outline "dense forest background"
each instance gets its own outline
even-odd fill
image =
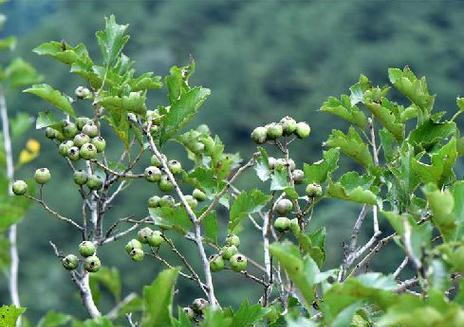
[[[38,1],[12,0],[2,8],[8,18],[5,33],[20,36],[17,53],[32,63],[46,78],[46,82],[70,93],[79,85],[79,79],[66,73],[66,69],[53,61],[33,54],[30,49],[46,41],[63,39],[72,44],[85,42],[93,56],[99,56],[93,33],[103,25],[103,16],[115,14],[119,22],[130,24],[131,39],[127,53],[136,60],[138,70],[165,74],[171,65],[187,63],[190,54],[195,58],[198,67],[193,82],[213,89],[196,122],[205,122],[210,125],[212,132],[221,135],[229,152],[240,152],[243,158],[248,158],[255,149],[248,135],[255,126],[279,119],[287,114],[309,122],[313,129],[312,137],[294,149],[294,159],[303,162],[312,162],[320,159],[322,142],[332,128],[344,126],[317,110],[328,96],[343,93],[363,73],[378,85],[386,82],[388,67],[410,65],[418,75],[427,75],[431,91],[438,94],[436,105],[445,110],[455,106],[455,96],[464,94],[464,31],[462,27],[464,5],[457,1],[271,1],[134,1],[88,0],[74,1],[42,0]],[[29,318],[34,321],[51,309],[84,317],[73,286],[49,247],[48,241],[52,240],[65,250],[74,251],[79,241],[65,224],[58,223],[36,206],[19,226],[21,297]],[[54,177],[46,193],[51,206],[62,210],[69,216],[78,217],[80,208],[76,190],[72,186],[72,177],[53,146],[46,142],[40,132],[31,130],[28,136],[42,140],[43,151],[35,166],[48,166]],[[328,230],[328,267],[332,267],[342,256],[342,241],[347,240],[359,206],[328,202],[316,212],[313,229],[325,223]],[[131,262],[123,250],[125,238],[102,254],[104,264],[119,268],[124,280],[124,293],[141,290],[141,286],[151,281],[161,268],[158,263],[138,265]],[[232,273],[224,272],[217,277],[220,300],[224,303],[236,305],[244,295],[255,299],[260,292]],[[130,191],[120,198],[114,213],[115,218],[133,212],[140,217],[146,214],[146,200],[154,192],[148,183],[139,182],[133,185]],[[8,94],[10,112],[25,111],[33,114],[46,107],[29,95]],[[402,260],[387,250],[373,264],[380,268],[394,267]],[[252,258],[261,259],[259,253],[253,253],[255,239],[251,230],[244,232],[244,247]],[[191,284],[182,282],[180,286],[187,302],[197,295]],[[0,275],[0,303],[8,303],[5,275]],[[242,180],[243,185],[253,185],[257,180],[251,174]],[[36,167],[31,167],[17,177],[30,177]],[[110,149],[115,156],[119,143],[115,137]],[[195,251],[184,241],[184,252]],[[171,152],[175,156],[182,156],[175,146]],[[152,102],[165,100],[161,96]],[[19,141],[15,149],[23,145]]]

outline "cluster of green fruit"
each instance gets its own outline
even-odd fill
[[[96,272],[100,269],[101,265],[101,261],[96,254],[96,247],[93,242],[88,241],[84,241],[79,244],[79,253],[83,258],[83,265],[85,270],[89,272]],[[62,264],[65,269],[69,270],[73,270],[77,269],[80,261],[81,261],[75,254],[69,254],[62,258]]]
[[[133,239],[128,242],[125,247],[127,254],[131,257],[133,261],[138,262],[143,261],[145,253],[143,249],[143,244],[146,244],[153,248],[158,248],[165,240],[161,232],[159,231],[154,231],[148,227],[144,227],[138,231],[137,235],[137,239]]]
[[[256,127],[251,134],[251,137],[256,143],[261,144],[265,143],[266,141],[275,140],[283,136],[295,135],[299,138],[305,138],[310,135],[311,129],[309,125],[305,122],[296,122],[291,116],[287,116],[282,118],[279,123],[273,122],[264,126]]]
[[[220,253],[211,256],[209,260],[210,264],[210,270],[213,272],[217,272],[223,270],[225,267],[225,261],[229,261],[230,267],[233,271],[239,272],[243,271],[247,269],[247,263],[248,261],[245,255],[238,253],[238,248],[240,244],[240,239],[236,234],[231,234],[227,236],[225,242],[225,246],[221,249]]]
[[[43,185],[49,182],[51,178],[51,174],[48,168],[40,168],[35,171],[34,178],[35,182],[41,185]],[[27,193],[28,187],[27,183],[23,180],[16,180],[12,185],[12,190],[15,195],[23,195]]]
[[[164,168],[163,168],[160,160],[155,154],[151,158],[151,166],[147,167],[144,172],[145,177],[147,181],[154,183],[158,183],[159,188],[162,192],[167,193],[171,193],[174,189],[174,185],[169,179],[168,175],[163,172]],[[168,167],[172,174],[177,175],[181,174],[183,171],[182,166],[180,162],[176,160],[169,160],[167,163]]]
[[[196,320],[200,320],[204,313],[209,303],[206,299],[202,298],[196,298],[192,303],[190,306],[187,306],[183,308],[184,313],[191,319]]]
[[[154,195],[148,199],[147,203],[149,208],[153,208],[172,207],[176,206],[176,202],[174,198],[170,195],[165,195],[161,197],[156,195]],[[184,197],[187,203],[193,211],[197,206],[198,206],[199,202],[205,201],[207,197],[204,192],[198,189],[194,189],[191,195],[185,195]]]
[[[283,199],[278,200],[274,206],[274,210],[280,215],[274,220],[274,227],[277,231],[281,232],[285,232],[290,229],[299,229],[298,218],[290,219],[286,216],[293,210],[293,202],[286,198],[281,198]]]

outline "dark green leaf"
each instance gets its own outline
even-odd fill
[[[375,205],[377,201],[376,195],[370,190],[370,188],[373,182],[373,177],[367,176],[360,176],[357,172],[349,172],[343,175],[338,182],[333,182],[329,183],[328,194],[333,197],[341,199],[367,204]]]
[[[185,234],[191,229],[192,223],[187,214],[186,210],[182,207],[161,207],[159,208],[149,208],[149,212],[156,225],[168,229],[173,229],[180,233]]]
[[[101,52],[103,56],[105,65],[110,67],[113,63],[121,53],[123,49],[129,38],[129,36],[125,34],[128,27],[128,25],[121,25],[117,24],[114,15],[111,15],[109,18],[105,16],[105,29],[96,33],[96,35]]]
[[[53,89],[50,85],[46,84],[36,84],[22,92],[33,94],[37,96],[50,103],[65,113],[71,115],[69,116],[75,117],[75,114],[69,98],[61,93],[57,90]]]
[[[267,195],[257,189],[253,189],[253,190],[241,192],[235,200],[232,205],[230,211],[230,219],[229,223],[228,228],[231,233],[234,233],[240,230],[240,225],[241,221],[249,215],[258,211],[266,205],[270,201],[271,197],[270,195]]]
[[[325,144],[331,148],[335,148],[339,147],[342,152],[349,157],[353,159],[365,167],[369,167],[373,165],[372,157],[367,145],[363,141],[359,134],[356,131],[354,127],[350,127],[348,134],[344,134],[341,130],[333,130]]]
[[[342,95],[340,100],[334,97],[329,97],[327,101],[322,104],[321,111],[330,113],[339,117],[361,128],[365,128],[367,124],[367,118],[363,112],[355,105],[352,105],[350,97],[346,95]]]
[[[338,148],[333,148],[323,152],[323,159],[319,161],[312,164],[304,164],[305,184],[314,183],[321,184],[325,182],[330,174],[338,168],[339,156],[340,152]]]

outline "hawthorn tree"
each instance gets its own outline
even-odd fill
[[[211,92],[206,88],[190,85],[189,80],[195,69],[194,62],[182,67],[173,67],[164,79],[150,72],[136,75],[133,62],[122,51],[128,40],[127,25],[119,25],[112,16],[107,18],[105,29],[96,33],[102,57],[99,63],[91,59],[83,43],[73,46],[63,41],[41,44],[34,51],[70,66],[70,72],[79,75],[85,81],[69,95],[46,84],[37,84],[23,91],[41,98],[61,111],[61,118],[49,112],[39,112],[36,125],[57,147],[57,151],[69,167],[82,207],[81,217],[67,217],[46,203],[47,183],[54,175],[46,168],[39,168],[34,175],[38,195],[24,181],[16,180],[11,189],[16,195],[35,201],[57,220],[70,225],[82,238],[74,253],[63,253],[60,244],[50,243],[55,254],[75,285],[90,319],[83,323],[63,314],[51,314],[44,318],[42,325],[102,326],[124,324],[134,326],[416,326],[457,326],[464,323],[463,298],[461,276],[464,269],[463,224],[464,183],[452,171],[463,151],[463,140],[455,121],[464,109],[464,99],[457,98],[458,111],[449,119],[445,112],[433,112],[434,96],[430,95],[425,78],[418,78],[408,67],[388,69],[390,85],[376,86],[363,74],[348,94],[329,98],[320,109],[347,121],[348,131],[333,130],[325,142],[321,160],[310,163],[297,163],[292,160],[292,142],[301,142],[310,135],[311,127],[288,116],[253,129],[251,139],[258,144],[256,151],[246,160],[227,152],[219,137],[213,136],[206,125],[184,130]],[[350,239],[344,243],[344,259],[337,267],[325,268],[325,228],[313,229],[315,207],[327,199],[359,203],[360,212],[353,225]],[[151,284],[145,286],[141,295],[129,294],[120,300],[118,273],[97,256],[101,248],[123,240],[128,258],[143,267],[148,257],[167,267]],[[215,289],[215,281],[225,268],[262,287],[262,296],[253,304],[247,299],[236,309],[223,307]],[[110,215],[113,201],[137,179],[158,185],[146,198],[147,217]],[[394,243],[404,258],[392,272],[371,272],[370,263],[387,243]],[[262,247],[262,260],[252,260],[239,240],[243,228],[253,229],[260,240],[254,243]],[[98,283],[115,293],[114,309],[103,313],[94,298]],[[188,299],[174,292],[177,277],[188,279],[205,295],[201,298]],[[245,171],[252,169],[256,172],[256,189],[239,189],[237,182]],[[196,248],[200,265],[179,251],[178,242],[187,242]],[[188,162],[166,155],[173,142],[181,144],[187,153]],[[152,90],[167,90],[167,103],[155,105],[146,102]],[[364,245],[358,242],[359,233],[366,220],[372,220],[372,235]],[[345,172],[338,168],[341,156],[358,164],[357,170]],[[105,152],[106,144],[116,143],[113,133],[119,138],[121,153],[114,157]],[[188,306],[172,311],[174,295]],[[226,231],[222,229],[219,219],[227,219]],[[76,108],[85,108],[87,115],[78,114]],[[150,165],[142,164],[150,157]]]

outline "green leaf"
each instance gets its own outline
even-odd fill
[[[149,208],[149,212],[151,217],[154,221],[156,225],[166,229],[173,229],[178,232],[182,234],[186,234],[192,227],[192,223],[187,214],[186,210],[182,207],[162,207],[158,208]]]
[[[0,39],[0,51],[6,49],[11,51],[15,49],[17,42],[17,41],[16,37],[12,36],[8,36],[8,37]]]
[[[463,240],[464,234],[464,181],[458,181],[453,185],[452,192],[454,200],[453,215],[455,217],[455,221],[457,226],[456,229],[456,233],[454,239],[459,241]]]
[[[390,102],[387,98],[383,98],[382,103],[372,102],[365,102],[366,107],[385,128],[393,134],[397,141],[401,141],[404,137],[404,132],[405,126],[398,115],[399,111],[396,104]]]
[[[357,104],[358,103],[363,102],[364,97],[364,93],[372,87],[370,82],[368,78],[364,75],[361,74],[359,79],[358,82],[351,86],[350,89],[351,94],[350,95],[350,102],[353,106]]]
[[[8,192],[9,190],[9,186],[8,179],[2,174],[0,174],[0,233],[7,230],[10,226],[20,221],[25,215],[27,211],[32,203],[28,198],[21,196],[10,196]],[[34,184],[29,182],[28,185],[30,194],[34,194]]]
[[[109,18],[105,16],[105,29],[96,33],[97,40],[100,47],[101,52],[103,56],[104,62],[107,67],[111,66],[117,58],[121,54],[122,50],[130,37],[125,33],[129,25],[121,25],[117,24],[114,15],[111,15]]]
[[[73,323],[73,327],[115,327],[109,318],[103,317],[99,317],[91,320],[87,320],[82,323],[83,322],[74,321]]]
[[[345,200],[361,203],[373,205],[377,204],[377,199],[375,194],[370,190],[374,178],[369,176],[361,176],[356,172],[352,171],[344,174],[338,182],[330,182],[328,189],[328,194],[333,197]]]
[[[37,96],[50,103],[65,113],[71,115],[69,116],[75,117],[75,113],[69,98],[58,91],[54,89],[48,84],[36,84],[22,92],[33,94]]]
[[[326,145],[332,148],[336,148],[339,147],[342,152],[346,155],[359,163],[365,167],[369,167],[373,165],[372,157],[367,145],[363,141],[359,134],[356,131],[354,127],[350,127],[348,133],[346,134],[339,130],[332,130],[331,134],[326,142]]]
[[[381,144],[385,159],[389,162],[393,161],[395,157],[397,150],[397,144],[396,140],[392,134],[387,130],[384,128],[380,130],[379,131],[379,135]]]
[[[456,132],[456,124],[453,122],[443,122],[439,123],[431,120],[427,120],[424,122],[410,133],[408,140],[411,144],[428,148],[442,141],[452,135]]]
[[[230,313],[224,310],[214,310],[209,307],[204,314],[204,319],[201,324],[200,326],[203,327],[210,327],[214,326],[227,327],[235,327],[235,325],[232,325],[232,318],[230,317]]]
[[[288,170],[286,168],[282,168],[280,169],[276,168],[271,175],[271,181],[270,190],[273,191],[282,190],[286,189],[291,186],[290,185],[288,174]]]
[[[36,123],[36,129],[40,129],[51,126],[57,126],[61,124],[62,122],[63,121],[55,117],[53,113],[48,111],[44,111],[46,112],[40,112],[37,118]]]
[[[218,227],[217,216],[215,211],[213,211],[207,215],[202,221],[204,227],[204,231],[206,239],[211,242],[215,244],[217,244],[218,232],[219,228]]]
[[[9,254],[10,247],[10,243],[8,239],[3,235],[0,235],[0,270],[2,270],[9,266],[10,262],[10,252]]]
[[[252,326],[263,318],[269,310],[263,307],[259,304],[250,305],[247,299],[240,304],[239,309],[235,312],[233,317],[232,326],[244,326],[242,327]]]
[[[272,171],[271,170],[269,164],[269,159],[268,155],[266,151],[263,147],[258,147],[258,151],[259,150],[261,155],[256,159],[256,163],[255,168],[258,178],[263,182],[267,181],[271,176]]]
[[[106,109],[111,111],[122,112],[133,112],[139,114],[143,114],[147,111],[146,104],[146,94],[143,92],[132,92],[128,95],[122,96],[106,96],[100,99],[99,102]]]
[[[57,327],[62,326],[68,323],[72,318],[70,315],[67,315],[62,313],[51,311],[50,311],[42,318],[41,318],[37,326],[38,327]]]
[[[338,168],[338,164],[340,153],[339,148],[333,148],[323,152],[323,159],[319,161],[312,164],[304,164],[305,183],[309,184],[312,183],[323,184],[331,174],[333,172]]]
[[[257,189],[251,189],[253,190],[241,192],[235,200],[232,205],[230,211],[230,219],[228,229],[230,233],[237,233],[240,229],[240,225],[241,221],[249,215],[258,211],[266,205],[270,201],[271,197],[270,195],[267,195]]]
[[[464,111],[464,97],[457,97],[456,99],[456,103],[459,109],[459,111]]]
[[[32,50],[39,55],[49,56],[65,64],[72,65],[76,63],[80,63],[82,65],[92,66],[93,65],[92,61],[89,56],[88,52],[84,44],[79,44],[75,47],[70,46],[70,45],[63,41],[60,42],[56,41],[51,41],[42,44]]]
[[[330,113],[339,117],[361,128],[365,128],[367,125],[367,117],[356,105],[352,105],[350,97],[346,95],[342,95],[340,100],[334,97],[329,97],[327,101],[324,102],[321,108],[321,111]]]
[[[36,69],[31,65],[20,58],[16,58],[9,64],[5,70],[5,75],[10,86],[15,88],[22,87],[38,83],[44,78],[37,73]]]
[[[144,310],[141,323],[141,327],[161,327],[170,326],[172,317],[172,304],[174,288],[179,271],[179,269],[170,269],[162,271],[151,285],[145,286],[143,290]]]
[[[90,282],[92,291],[92,295],[100,285],[106,288],[114,297],[116,302],[119,302],[121,299],[121,280],[119,272],[115,267],[110,268],[108,267],[102,267],[99,271],[90,275]]]
[[[15,139],[21,136],[27,131],[28,131],[31,125],[33,120],[32,119],[28,114],[24,113],[17,113],[15,117],[10,120],[11,124],[11,135],[13,139]]]
[[[144,91],[150,89],[158,89],[160,88],[164,85],[161,81],[161,77],[159,76],[154,76],[153,72],[148,72],[134,79],[132,79],[129,83],[131,86],[131,90],[134,92],[140,91]]]
[[[0,326],[8,327],[15,326],[17,320],[20,315],[26,311],[26,308],[19,307],[19,308],[12,305],[6,306],[8,305],[4,305],[0,307]]]

